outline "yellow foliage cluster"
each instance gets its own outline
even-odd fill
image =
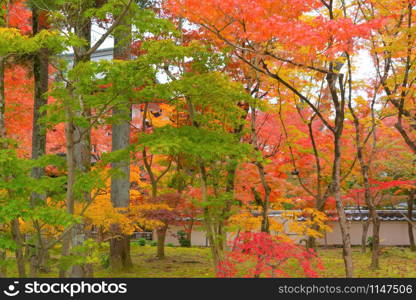
[[[164,223],[160,220],[149,217],[152,211],[163,210],[172,211],[172,208],[166,204],[160,203],[161,204],[153,203],[142,203],[137,206],[133,206],[131,209],[131,213],[132,219],[140,225],[140,227],[153,230],[158,228],[164,226]]]
[[[312,208],[306,208],[301,211],[288,211],[282,214],[282,218],[288,220],[288,228],[291,233],[294,233],[300,236],[305,236],[318,238],[323,237],[323,233],[327,231],[331,231],[330,226],[326,225],[328,219],[325,213],[324,213]],[[306,220],[302,221],[297,221],[300,216],[306,217]]]
[[[150,189],[149,183],[141,181],[140,170],[137,165],[130,165],[130,180],[136,187],[131,189],[130,192],[131,205],[128,209],[124,208],[116,208],[112,206],[110,195],[111,178],[108,175],[103,177],[107,177],[105,190],[99,195],[95,197],[90,205],[84,213],[84,216],[87,220],[89,224],[99,227],[105,232],[109,232],[111,224],[118,224],[122,232],[123,233],[128,235],[144,229],[154,229],[163,225],[161,221],[146,217],[148,216],[148,212],[161,209],[170,210],[172,209],[166,204],[155,204],[143,203],[143,192]],[[75,208],[76,214],[80,214],[85,204],[78,203]],[[135,205],[139,203],[141,205]]]
[[[229,218],[229,223],[228,223],[231,228],[237,228],[244,231],[254,231],[258,230],[261,226],[261,218],[256,216],[254,216],[249,212],[242,212],[242,213],[234,215]]]
[[[285,224],[287,224],[287,229],[291,234],[295,234],[300,237],[313,237],[318,238],[323,236],[323,232],[332,230],[326,223],[328,219],[324,213],[312,208],[307,208],[300,211],[287,211],[283,213],[280,219],[273,218],[269,218],[269,227],[270,231],[284,238],[289,238],[285,229]],[[259,231],[261,227],[262,217],[254,215],[248,211],[245,211],[230,217],[228,224],[231,229],[237,231]],[[306,220],[302,221],[297,220],[301,216],[306,216]]]
[[[53,225],[45,223],[39,222],[41,223],[37,225],[40,225],[42,230],[42,234],[46,236],[47,237],[55,237],[61,234],[64,230],[64,226],[60,225]],[[34,234],[36,231],[35,226],[32,220],[28,218],[28,219],[24,220],[23,218],[19,218],[20,230],[22,234]],[[52,199],[47,197],[46,202],[47,206],[52,207],[56,209],[59,209],[66,210],[64,201],[52,201]]]
[[[159,106],[161,110],[161,115],[157,116],[157,117],[151,114],[148,114],[148,118],[149,118],[154,128],[155,127],[162,127],[168,125],[172,123],[170,119],[170,117],[174,110],[174,107],[171,106],[166,104],[160,104]]]
[[[131,234],[138,229],[138,226],[129,218],[128,214],[121,209],[114,208],[111,202],[109,194],[105,194],[96,197],[93,202],[88,208],[85,212],[85,217],[89,220],[90,224],[101,227],[106,231],[109,231],[112,224],[117,224],[120,226],[121,232],[128,235]]]

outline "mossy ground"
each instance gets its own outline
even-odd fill
[[[131,270],[123,272],[112,272],[111,270],[100,265],[95,265],[95,277],[108,278],[132,277],[141,278],[161,278],[178,277],[189,278],[214,277],[214,272],[210,257],[210,249],[194,247],[190,248],[174,247],[166,247],[166,259],[157,259],[155,256],[156,252],[156,248],[148,245],[144,246],[139,246],[136,244],[132,244],[132,258],[134,265]],[[365,253],[361,253],[360,248],[353,248],[353,256],[355,277],[409,277],[416,278],[416,252],[411,252],[409,248],[395,247],[384,247],[381,252],[380,259],[380,270],[372,270],[369,268],[371,256],[370,252]],[[330,248],[326,249],[319,249],[318,254],[325,269],[320,272],[320,277],[344,277],[344,267],[341,248]],[[42,277],[57,277],[57,270],[53,270],[50,274],[41,274]],[[15,270],[10,270],[9,276],[15,276],[17,275]]]
[[[110,271],[100,268],[96,270],[96,277],[213,277],[214,273],[210,258],[210,250],[207,248],[192,248],[170,247],[166,247],[166,259],[160,260],[155,258],[156,247],[144,246],[145,247],[133,246],[132,256],[135,266],[130,272],[123,272],[111,273]],[[362,254],[360,248],[353,248],[353,257],[356,277],[416,277],[416,252],[412,252],[407,248],[391,247],[387,247],[382,249],[380,257],[380,270],[372,270],[369,268],[371,256],[369,252]],[[344,277],[344,264],[341,254],[343,249],[339,248],[330,248],[328,249],[319,249],[318,254],[324,266],[324,270],[319,273],[321,277]]]

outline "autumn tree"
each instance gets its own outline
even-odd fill
[[[237,237],[232,244],[232,250],[227,254],[225,259],[220,263],[217,273],[217,277],[223,278],[248,277],[265,277],[273,278],[294,276],[296,274],[303,277],[318,277],[318,273],[313,265],[314,260],[317,260],[316,256],[311,249],[304,249],[290,241],[263,232],[257,233],[247,232]],[[317,261],[318,268],[323,268],[319,260]],[[290,265],[289,261],[295,264],[295,267]]]
[[[152,224],[151,226],[147,225],[147,229],[153,227],[157,233],[157,252],[156,257],[160,259],[165,258],[165,244],[166,234],[170,225],[174,225],[181,224],[182,220],[181,219],[180,209],[184,200],[184,199],[180,194],[173,192],[169,193],[165,193],[155,197],[151,197],[134,210],[134,212],[140,220],[145,220],[143,224]]]
[[[357,8],[346,8],[344,1],[280,1],[272,3],[268,1],[257,2],[247,1],[205,1],[203,5],[198,2],[191,0],[187,1],[168,1],[168,8],[177,14],[181,15],[198,24],[219,43],[232,49],[235,55],[254,69],[276,81],[276,84],[290,91],[301,101],[310,107],[333,136],[334,153],[330,191],[335,196],[344,247],[344,259],[347,277],[353,277],[350,237],[341,195],[341,138],[343,133],[348,86],[345,82],[349,75],[348,70],[341,72],[347,55],[354,54],[356,37],[366,37],[377,22],[369,23],[345,16],[343,12],[348,9],[348,16],[355,16]],[[313,73],[317,81],[324,84],[326,93],[323,102],[331,107],[332,117],[326,118],[323,114],[322,107],[315,98],[306,96],[304,90],[298,85],[300,74]]]
[[[47,31],[37,32],[31,37],[28,36],[28,32],[29,26],[24,27],[28,18],[29,14],[26,7],[19,1],[13,3],[9,1],[5,1],[2,5],[2,19],[7,28],[1,28],[2,32],[2,46],[1,44],[2,53],[0,77],[1,77],[0,91],[2,104],[1,103],[2,110],[0,118],[1,122],[0,130],[3,145],[2,149],[6,150],[12,143],[6,140],[7,136],[7,129],[5,109],[6,104],[5,93],[5,84],[6,66],[12,64],[18,68],[18,64],[24,65],[30,56],[35,55],[42,49],[46,49],[52,53],[60,52],[63,48],[60,45],[56,32]],[[22,249],[23,239],[20,226],[18,219],[12,221],[11,227],[13,231],[12,235],[16,243],[16,254],[19,272],[21,276],[25,277],[25,263],[23,259]],[[20,11],[24,17],[16,23],[16,15]],[[5,177],[5,181],[9,180]]]
[[[186,46],[177,46],[171,41],[149,43],[146,49],[149,57],[163,70],[168,72],[169,80],[165,85],[159,85],[159,97],[167,100],[184,114],[186,122],[177,127],[167,126],[155,129],[151,135],[143,135],[138,139],[140,147],[147,147],[153,154],[177,156],[180,154],[189,161],[189,171],[199,179],[198,187],[205,226],[213,255],[215,266],[221,260],[225,239],[225,222],[229,215],[223,216],[224,207],[234,202],[231,192],[225,192],[226,186],[225,178],[229,156],[241,160],[249,153],[247,145],[239,145],[237,137],[227,131],[243,121],[240,117],[243,112],[236,104],[248,97],[238,84],[231,82],[224,76],[216,72],[217,65],[221,65],[221,56],[214,54],[210,54],[204,46],[197,43]],[[192,61],[185,61],[188,56]]]
[[[128,207],[130,202],[130,170],[129,166],[130,162],[127,158],[125,161],[117,162],[113,163],[113,168],[119,168],[122,173],[121,176],[113,176],[111,183],[111,199],[114,207]],[[130,145],[130,117],[123,117],[124,114],[131,114],[131,107],[127,104],[125,108],[121,107],[119,110],[116,106],[113,110],[113,115],[116,119],[119,114],[124,120],[121,124],[112,124],[112,151],[116,151],[124,149]],[[110,240],[110,264],[113,269],[127,269],[131,267],[132,263],[130,255],[130,240],[128,236],[124,236]],[[131,36],[129,24],[125,25],[122,23],[128,23],[124,20],[121,24],[127,27],[123,33],[128,37],[123,39],[119,34],[115,39],[114,43],[113,58],[116,59],[127,60],[131,59],[130,47],[131,41],[129,37]],[[114,231],[119,231],[119,224],[114,224]]]
[[[415,37],[413,32],[414,24],[413,7],[415,3],[412,1],[391,2],[378,0],[376,1],[357,1],[363,17],[368,20],[373,20],[377,18],[383,18],[385,22],[384,26],[372,34],[370,41],[369,46],[373,59],[378,81],[384,93],[386,102],[390,105],[395,112],[397,119],[395,126],[413,153],[416,153],[416,146],[414,142],[413,131],[414,115],[413,111],[414,65],[415,54],[414,49]]]

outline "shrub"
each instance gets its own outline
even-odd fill
[[[101,253],[99,257],[100,263],[100,265],[103,267],[101,268],[108,269],[110,266],[110,262],[109,255],[106,253]]]
[[[296,277],[318,277],[318,273],[314,268],[322,269],[323,267],[313,251],[302,247],[289,240],[278,237],[265,233],[254,233],[248,232],[239,235],[231,245],[232,251],[225,254],[225,259],[217,266],[217,277]]]
[[[181,247],[189,247],[191,246],[191,242],[190,240],[186,238],[186,232],[182,230],[181,230],[177,232],[178,240],[179,243]]]
[[[153,246],[157,246],[157,241],[151,241],[150,240],[149,245],[155,247]]]
[[[373,237],[371,236],[367,238],[367,246],[371,249],[373,246]]]
[[[135,242],[140,246],[145,246],[146,244],[146,239],[142,238],[139,239]]]
[[[167,243],[166,246],[169,247],[174,247],[173,243]]]

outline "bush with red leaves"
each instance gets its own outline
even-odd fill
[[[238,277],[269,277],[273,278],[280,277],[318,277],[318,273],[316,269],[324,269],[319,259],[312,250],[308,250],[294,243],[266,233],[256,233],[248,232],[241,234],[234,240],[231,251],[226,254],[224,260],[217,266],[217,277],[223,278]]]

